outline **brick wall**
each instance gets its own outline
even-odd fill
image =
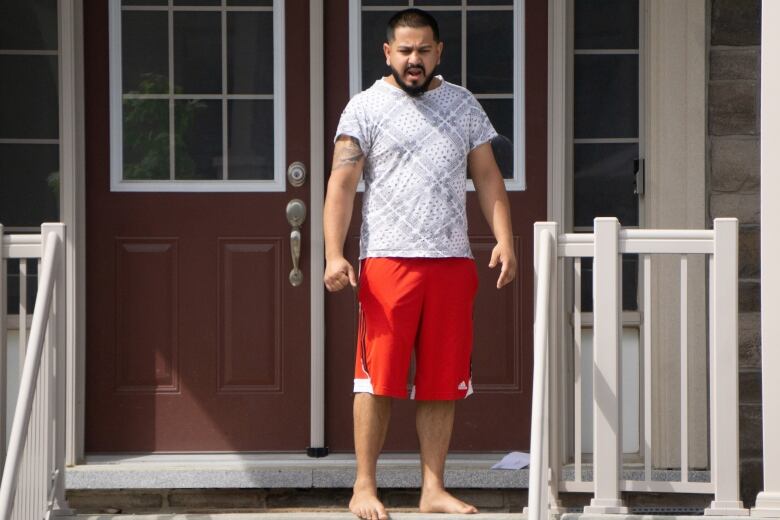
[[[740,442],[742,499],[751,506],[762,487],[762,467],[760,321],[760,120],[760,0],[711,0],[708,109],[709,179],[709,209],[711,217],[737,217],[740,221],[739,311],[740,385]]]

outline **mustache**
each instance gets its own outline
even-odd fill
[[[405,72],[407,72],[411,70],[418,70],[425,74],[425,67],[422,65],[409,65],[405,67]]]

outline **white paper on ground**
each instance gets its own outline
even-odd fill
[[[528,453],[517,451],[513,451],[504,456],[501,461],[492,466],[491,469],[507,469],[514,470],[523,468],[529,465],[530,461],[530,456]]]

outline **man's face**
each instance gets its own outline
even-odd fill
[[[417,96],[426,91],[435,73],[436,66],[440,63],[440,59],[444,43],[434,41],[433,30],[429,27],[414,28],[410,27],[396,27],[395,32],[395,39],[390,43],[384,43],[384,50],[387,62],[391,69],[394,78],[399,87],[412,96]]]

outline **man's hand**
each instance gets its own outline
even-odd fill
[[[492,270],[500,261],[501,265],[501,271],[497,283],[498,290],[515,279],[516,271],[516,260],[512,246],[508,244],[499,243],[493,249],[489,266]]]
[[[343,257],[339,257],[327,261],[324,276],[324,282],[327,289],[332,292],[340,291],[348,285],[352,285],[353,287],[357,287],[357,279],[352,265]]]

